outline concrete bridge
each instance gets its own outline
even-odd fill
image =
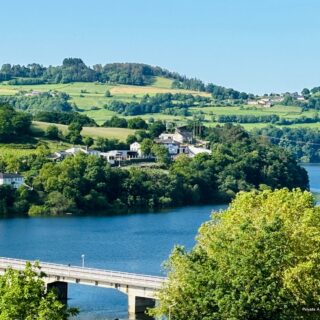
[[[128,314],[132,315],[145,312],[147,308],[155,306],[155,294],[162,286],[167,281],[165,277],[152,276],[130,273],[97,269],[80,267],[58,264],[39,262],[41,269],[46,275],[44,279],[48,289],[56,288],[60,299],[66,302],[68,295],[68,283],[75,283],[85,285],[116,289],[128,295]],[[11,267],[13,270],[24,270],[27,260],[23,260],[0,257],[0,274],[4,274],[5,270]],[[34,261],[29,262],[34,263]]]

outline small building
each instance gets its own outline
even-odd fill
[[[19,188],[20,186],[24,184],[24,177],[18,174],[4,173],[0,173],[0,185],[9,185],[15,188]]]
[[[177,143],[193,143],[194,139],[193,138],[192,132],[189,131],[186,126],[182,126],[175,129],[175,133],[163,133],[159,136],[158,140],[162,140],[166,141],[169,140],[173,141]]]
[[[183,126],[176,128],[174,135],[175,142],[176,141],[177,141],[181,143],[186,143],[190,144],[194,143],[193,133],[192,132],[188,130],[187,126]]]
[[[137,142],[133,142],[135,143],[130,144],[130,151],[132,151],[137,152],[139,156],[142,156],[141,145],[141,144]]]
[[[180,143],[177,142],[171,139],[154,139],[155,143],[160,144],[164,146],[168,149],[168,151],[171,156],[176,155],[180,152],[179,151]]]
[[[301,95],[299,95],[295,98],[299,101],[306,101],[305,97]]]
[[[275,104],[280,103],[284,101],[284,97],[280,96],[276,96],[278,97],[272,97],[271,102],[271,103]]]
[[[165,133],[161,133],[159,137],[158,138],[158,139],[163,140],[174,140],[173,137],[174,139],[174,134],[172,133],[167,133],[163,132]]]
[[[125,161],[137,158],[138,157],[138,153],[136,151],[126,150],[110,150],[112,151],[105,152],[101,152],[100,155],[103,159],[107,160],[109,163],[113,165],[122,161]]]
[[[31,93],[27,93],[23,95],[27,97],[37,96],[42,94],[42,92],[38,91],[32,91]]]
[[[60,161],[64,159],[69,156],[74,156],[79,153],[82,153],[88,155],[93,155],[99,157],[100,157],[101,152],[100,151],[86,148],[77,147],[73,147],[63,151],[57,151],[52,154],[49,155],[48,158],[49,159],[53,161]]]
[[[272,103],[271,99],[267,98],[264,98],[259,100],[258,99],[257,104],[265,107],[272,107]]]
[[[204,153],[209,154],[213,153],[211,151],[211,150],[201,147],[189,146],[188,147],[189,152],[188,153],[189,157],[193,157],[197,155],[198,154]]]

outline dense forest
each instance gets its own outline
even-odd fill
[[[90,126],[94,127],[97,126],[96,122],[91,118],[83,114],[81,114],[77,112],[70,112],[48,111],[39,111],[33,115],[33,120],[38,121],[53,123],[62,124],[68,125],[74,122],[80,123],[83,126]]]
[[[249,190],[257,188],[278,188],[287,187],[291,189],[297,187],[308,189],[308,179],[306,171],[299,166],[293,156],[281,148],[273,145],[266,141],[249,136],[241,127],[228,125],[207,130],[206,136],[211,145],[212,155],[200,154],[193,158],[182,155],[171,164],[169,158],[160,158],[162,152],[167,151],[160,148],[151,149],[162,164],[158,169],[126,168],[111,167],[106,161],[98,157],[81,154],[74,157],[69,157],[60,162],[53,162],[49,160],[45,153],[17,158],[1,158],[0,163],[2,170],[22,172],[26,179],[26,183],[33,188],[21,188],[15,191],[8,187],[1,187],[0,198],[0,211],[5,215],[11,215],[21,213],[32,215],[61,214],[68,212],[80,213],[101,212],[125,212],[143,209],[157,209],[182,205],[229,202],[240,190]],[[141,143],[147,146],[149,137]],[[100,138],[101,148],[104,141]]]

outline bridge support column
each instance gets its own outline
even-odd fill
[[[134,294],[129,294],[128,297],[128,309],[129,315],[134,315],[138,313],[145,313],[147,309],[147,308],[151,308],[155,307],[155,300],[150,298],[146,298],[133,295]]]
[[[62,302],[66,304],[67,303],[68,295],[68,283],[59,281],[55,281],[57,282],[48,283],[47,286],[47,291],[53,290],[57,290],[56,291],[58,295],[58,299]]]

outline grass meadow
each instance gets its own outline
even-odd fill
[[[169,92],[174,93],[180,92],[206,96],[211,96],[207,93],[194,92],[196,91],[171,89],[172,80],[161,77],[156,77],[154,83],[149,86],[143,86],[115,85],[96,83],[81,83],[59,84],[12,86],[6,84],[0,83],[0,95],[13,95],[21,91],[31,91],[33,90],[46,92],[52,90],[60,91],[69,94],[71,98],[71,102],[75,103],[81,112],[92,118],[100,125],[117,113],[104,109],[104,106],[113,100],[126,101],[139,101],[145,94],[154,95],[158,93],[165,93]],[[245,106],[220,106],[200,107],[190,108],[191,113],[200,113],[204,115],[206,121],[206,125],[213,126],[217,124],[213,119],[213,116],[226,115],[253,115],[258,116],[275,114],[283,118],[292,119],[303,116],[308,117],[313,117],[316,111],[302,111],[301,107],[276,105],[270,108],[259,106]],[[90,129],[84,128],[83,135],[93,134],[94,136],[113,137],[124,140],[130,131],[125,131],[126,129],[117,130],[113,128]],[[160,114],[147,114],[139,116],[146,120],[152,118],[162,120],[185,122],[193,116],[187,117]],[[266,123],[241,124],[249,130],[266,126]],[[291,125],[291,127],[304,127],[319,128],[320,124],[315,123],[309,124],[299,124]],[[104,97],[107,90],[111,92],[111,97]],[[133,118],[129,116],[125,118]]]
[[[93,127],[84,127],[81,133],[84,136],[90,136],[94,138],[102,137],[104,138],[113,139],[117,139],[121,141],[125,141],[129,134],[134,134],[135,130],[124,128],[115,128]],[[33,124],[33,130],[40,130],[38,129],[45,130],[49,126],[53,124],[51,123],[50,123],[34,121]],[[67,131],[69,126],[65,125],[59,124],[54,124],[65,134]]]

